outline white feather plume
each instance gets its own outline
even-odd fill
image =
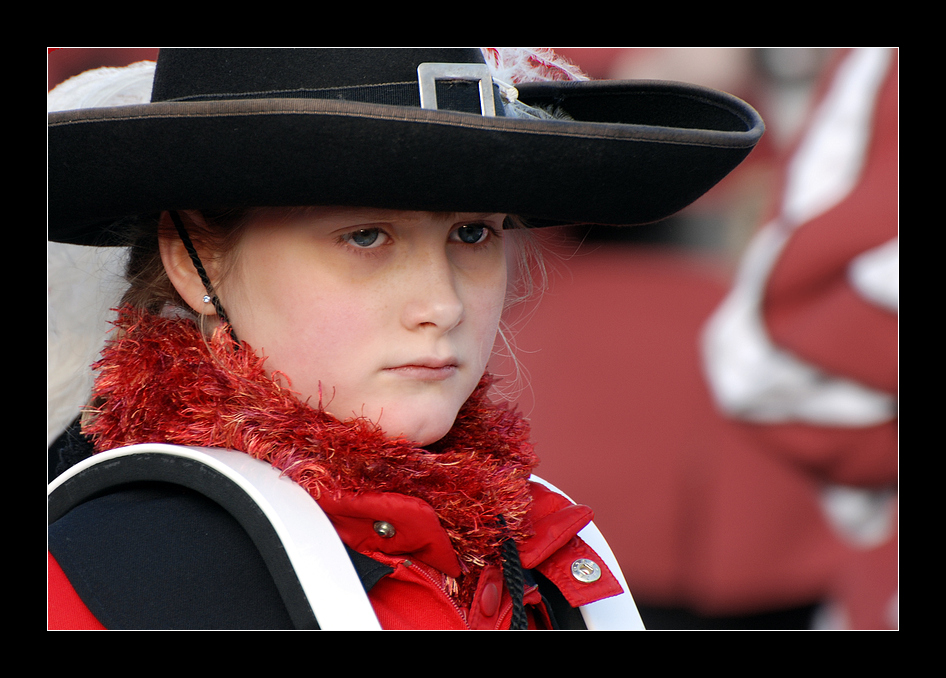
[[[571,80],[586,80],[590,79],[579,68],[549,48],[525,48],[519,47],[511,48],[483,47],[481,50],[494,78],[503,82],[514,85],[523,83]]]
[[[98,248],[47,242],[47,446],[54,440],[88,402],[92,385],[91,365],[97,358],[107,336],[112,309],[120,300],[123,285],[122,274],[127,253],[123,248]],[[47,94],[47,111],[53,111],[144,103],[150,101],[154,67],[154,62],[140,62],[124,68],[99,68],[78,75],[62,83]]]

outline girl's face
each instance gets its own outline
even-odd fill
[[[363,416],[380,425],[389,437],[404,437],[422,446],[436,441],[450,431],[458,411],[482,377],[493,346],[504,301],[507,278],[503,238],[503,214],[450,214],[328,207],[297,211],[269,210],[251,221],[233,255],[233,270],[217,291],[238,336],[267,359],[267,370],[284,372],[299,397],[343,420]]]

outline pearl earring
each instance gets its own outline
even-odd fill
[[[211,303],[212,300],[210,296],[208,295],[204,295],[203,298],[203,303],[208,304],[206,303]]]

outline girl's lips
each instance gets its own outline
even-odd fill
[[[456,362],[444,361],[418,361],[420,362],[406,364],[390,368],[386,368],[385,372],[411,379],[423,381],[439,381],[444,380],[454,375],[458,368]]]

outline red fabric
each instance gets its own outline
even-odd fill
[[[512,601],[504,583],[501,565],[487,565],[480,576],[470,606],[461,605],[455,593],[456,579],[460,571],[453,548],[429,506],[413,498],[395,494],[381,496],[351,497],[343,501],[320,501],[347,546],[396,569],[371,590],[369,598],[384,629],[489,629],[508,628],[511,620]],[[537,569],[558,587],[573,607],[622,593],[622,587],[598,555],[576,535],[594,517],[589,507],[576,505],[543,486],[531,483],[533,499],[530,518],[536,528],[536,534],[518,546],[523,568]],[[601,565],[602,575],[596,582],[582,583],[570,574],[571,564],[579,558],[588,558]],[[526,603],[532,606],[532,625],[542,629],[546,618],[538,590],[527,590]],[[384,520],[395,527],[395,535],[389,538],[379,537],[373,527],[376,520]]]
[[[48,553],[47,610],[47,629],[52,630],[104,630],[104,626],[95,618],[79,597],[52,555]]]
[[[891,59],[876,100],[870,102],[872,127],[863,170],[852,190],[842,202],[795,229],[771,274],[763,303],[765,325],[775,343],[830,374],[840,375],[896,397],[899,385],[899,311],[888,309],[865,297],[853,287],[848,271],[854,259],[895,239],[899,232],[899,67],[897,50],[889,50]],[[797,425],[757,427],[758,437],[770,450],[806,470],[815,481],[877,489],[894,488],[898,482],[899,460],[898,418],[870,427],[837,428]],[[890,532],[869,545],[852,540],[826,594],[837,617],[831,622],[840,629],[898,629],[899,532],[894,515]],[[855,54],[846,51],[838,65]]]
[[[848,273],[849,265],[854,258],[895,238],[899,232],[898,193],[899,156],[898,73],[896,58],[881,90],[875,113],[873,132],[863,172],[853,190],[841,203],[798,228],[781,254],[767,285],[763,307],[766,326],[775,344],[834,374],[846,376],[866,385],[894,394],[898,387],[898,315],[867,300],[852,287]]]
[[[384,578],[372,590],[368,597],[383,629],[394,630],[430,629],[445,630],[501,630],[510,628],[512,616],[512,600],[505,586],[501,567],[488,565],[481,575],[474,599],[469,608],[461,608],[448,592],[450,582],[445,580],[443,574],[421,562],[403,558],[377,556],[379,560],[395,568],[394,573]],[[550,629],[551,623],[537,586],[526,589],[524,599],[529,619],[529,628],[537,630]]]
[[[323,496],[318,503],[331,519],[343,542],[354,550],[365,553],[384,552],[393,555],[409,555],[428,563],[455,579],[462,575],[461,566],[447,534],[443,531],[436,515],[430,505],[416,498],[394,493],[365,493],[358,495],[345,495],[338,498]],[[395,526],[396,532],[392,537],[383,538],[374,530],[374,523],[385,519]]]
[[[874,546],[853,551],[844,564],[843,574],[834,581],[833,597],[835,604],[831,610],[838,616],[834,621],[834,628],[851,629],[899,629],[899,537],[898,518],[894,517],[894,534],[887,540]]]
[[[745,424],[744,428],[758,439],[760,447],[764,447],[768,454],[782,457],[795,466],[823,481],[854,486],[875,487],[887,485],[895,481],[899,468],[899,428],[898,419],[874,426],[858,427],[830,427],[794,423],[759,425]]]
[[[831,374],[842,376],[895,396],[899,385],[899,313],[883,308],[863,296],[852,286],[848,268],[855,258],[896,238],[899,231],[898,61],[895,54],[879,95],[873,115],[873,129],[863,171],[854,187],[842,202],[795,230],[770,275],[763,303],[764,323],[774,343]],[[864,427],[834,427],[787,424],[756,427],[755,433],[776,452],[824,481],[861,486],[880,486],[894,482],[898,475],[898,421]]]

